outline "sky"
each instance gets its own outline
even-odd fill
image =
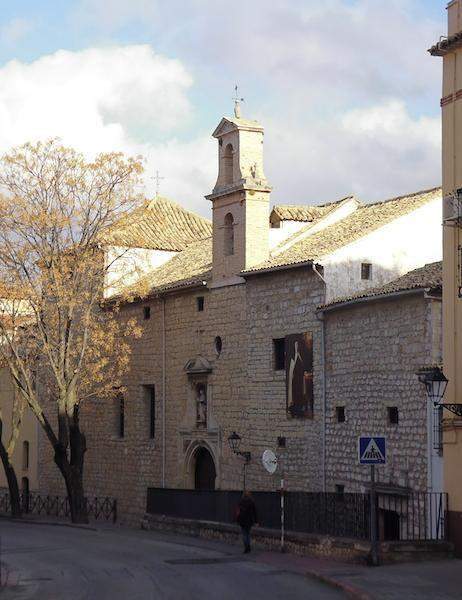
[[[363,201],[379,200],[441,184],[440,131],[441,59],[431,57],[426,50],[446,32],[446,2],[433,0],[63,0],[0,0],[0,149],[2,153],[25,142],[58,137],[91,158],[100,152],[115,151],[144,156],[146,196],[154,196],[156,170],[161,174],[160,193],[208,217],[211,204],[203,197],[213,189],[217,173],[217,142],[210,136],[223,115],[232,115],[235,83],[239,85],[244,118],[258,119],[265,129],[265,174],[273,188],[271,203],[318,204],[354,194]]]

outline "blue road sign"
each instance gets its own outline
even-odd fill
[[[372,465],[377,464],[386,464],[386,438],[381,436],[360,436],[358,442],[359,463]]]

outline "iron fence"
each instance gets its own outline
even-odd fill
[[[33,514],[60,517],[70,517],[70,506],[68,497],[48,495],[42,495],[32,492],[20,494],[20,499],[22,510],[24,514]],[[84,498],[87,513],[89,518],[111,520],[115,523],[117,519],[117,500],[109,497]],[[0,513],[10,513],[11,507],[9,491],[0,491]]]
[[[344,493],[346,494],[329,493],[285,492],[285,526],[288,531],[325,534],[336,536],[369,539],[369,496],[364,494]],[[238,491],[212,491],[152,488],[148,488],[147,501],[147,513],[160,514],[175,517],[229,523],[235,523],[236,509],[242,494]],[[253,495],[257,508],[259,522],[261,526],[273,529],[279,528],[281,519],[280,496],[279,492],[254,492]]]
[[[380,539],[389,540],[429,541],[434,540],[447,540],[447,517],[448,503],[447,494],[443,493],[419,492],[412,492],[404,495],[379,494],[377,500],[378,530]]]
[[[289,491],[285,493],[285,527],[287,531],[318,534],[339,537],[369,540],[371,535],[371,512],[370,495],[366,493],[334,493]],[[447,540],[446,516],[447,512],[447,495],[443,493],[416,492],[401,496],[377,493],[377,529],[380,540]],[[236,510],[242,492],[221,490],[213,491],[155,488],[147,488],[147,512],[179,518],[227,523],[235,523]],[[260,525],[272,529],[279,529],[281,520],[280,497],[279,492],[253,492]]]

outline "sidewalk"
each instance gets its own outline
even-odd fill
[[[370,567],[314,558],[267,552],[256,552],[256,560],[279,568],[299,572],[315,578],[345,591],[350,597],[365,600],[462,600],[462,562],[457,559],[432,562],[409,563],[376,567]]]

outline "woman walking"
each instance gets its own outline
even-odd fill
[[[248,553],[251,551],[250,540],[250,534],[252,526],[258,523],[256,507],[251,495],[250,491],[244,491],[238,507],[237,521],[241,528],[244,546],[244,553]]]

